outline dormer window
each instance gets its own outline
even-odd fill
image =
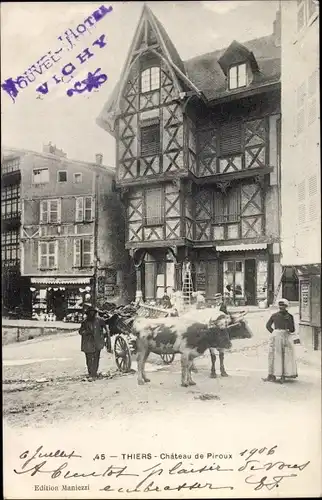
[[[230,67],[229,72],[229,90],[238,89],[236,88],[245,87],[247,84],[247,76],[246,63],[241,64],[235,65]]]
[[[155,66],[144,70],[141,74],[141,92],[143,93],[148,92],[159,89],[160,87],[160,68]]]

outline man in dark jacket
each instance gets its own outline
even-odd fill
[[[86,318],[82,323],[79,332],[82,338],[81,341],[81,351],[85,353],[87,368],[90,382],[96,379],[99,365],[100,353],[105,344],[105,337],[108,336],[107,328],[104,319],[97,316],[97,311],[93,306],[89,306],[86,311]]]
[[[225,314],[228,315],[228,313],[225,299],[221,293],[217,293],[215,296],[215,303],[218,308],[219,306],[219,310]]]
[[[266,327],[270,334],[268,360],[268,376],[263,380],[266,382],[273,382],[284,383],[285,379],[290,379],[297,378],[297,367],[293,342],[291,334],[295,332],[294,318],[287,310],[289,304],[287,300],[283,298],[278,301],[279,311],[273,314],[267,322]]]

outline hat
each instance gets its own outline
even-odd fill
[[[221,298],[222,296],[222,294],[220,293],[216,293],[215,296],[215,298]]]
[[[286,305],[284,306],[289,307],[289,303],[287,299],[283,298],[281,298],[280,300],[279,298],[278,305]]]

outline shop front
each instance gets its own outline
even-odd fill
[[[319,264],[313,265],[301,266],[297,268],[299,277],[300,314],[299,329],[301,340],[306,347],[313,347],[314,350],[321,350],[321,265]]]
[[[166,249],[157,249],[146,252],[144,259],[143,287],[144,293],[144,298],[145,302],[154,301],[160,305],[165,294],[171,298],[175,290],[175,260],[173,254]]]
[[[238,245],[227,245],[217,246],[211,250],[199,250],[197,256],[194,267],[195,268],[194,281],[196,290],[204,292],[207,302],[211,303],[216,293],[220,293],[224,295],[229,303],[233,305],[257,305],[263,301],[268,300],[269,282],[269,257],[266,244],[242,244]]]
[[[78,278],[74,277],[68,278],[60,278],[31,278],[32,306],[33,318],[43,320],[51,320],[77,322],[82,321],[83,317],[83,306],[84,302],[91,302],[93,295],[93,281],[91,277],[86,277]]]

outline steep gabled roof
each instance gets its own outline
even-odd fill
[[[210,101],[232,95],[241,94],[253,89],[259,89],[268,85],[279,82],[281,70],[281,49],[275,43],[275,38],[274,34],[251,40],[241,44],[235,41],[228,47],[195,57],[183,62],[164,28],[148,6],[144,5],[139,23],[125,64],[120,78],[103,109],[96,121],[98,125],[113,135],[114,116],[118,111],[118,105],[123,86],[127,75],[129,64],[134,46],[138,39],[139,31],[142,27],[143,18],[147,20],[155,32],[167,59],[178,78],[182,81],[200,97]],[[255,71],[252,83],[246,87],[228,90],[225,74],[218,61],[224,59],[226,54],[234,50],[244,51],[249,57]]]
[[[184,64],[179,55],[173,43],[169,37],[166,31],[161,23],[156,17],[148,6],[145,6],[154,22],[161,35],[165,45],[166,46],[172,61],[185,75],[185,68]]]
[[[201,55],[185,61],[185,67],[187,75],[204,95],[209,101],[229,95],[240,93],[246,90],[260,87],[280,80],[281,62],[280,47],[276,47],[274,41],[274,34],[244,42],[243,46],[253,53],[260,71],[255,74],[254,81],[245,89],[228,90],[225,75],[218,61],[226,52],[225,48]]]

